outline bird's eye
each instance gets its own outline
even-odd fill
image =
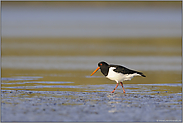
[[[102,64],[103,63],[99,64],[102,65]]]

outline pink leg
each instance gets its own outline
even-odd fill
[[[123,93],[125,93],[125,88],[124,90],[123,83],[121,81],[120,83],[123,89]]]
[[[111,93],[115,93],[114,92],[118,86],[118,82],[116,86],[114,89]]]

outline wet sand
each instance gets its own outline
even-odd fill
[[[112,94],[108,92],[83,92],[61,91],[3,91],[2,94],[3,99],[2,102],[2,121],[51,121],[98,121],[140,121],[138,122],[147,121],[181,121],[181,103],[181,93],[171,94],[167,96],[161,96],[161,93],[168,93],[165,91],[160,93],[156,92],[152,95],[148,93],[144,94],[133,93],[129,93],[123,94],[122,92],[118,91]],[[26,95],[32,96],[32,98],[26,98]]]

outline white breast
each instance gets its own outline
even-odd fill
[[[125,74],[119,73],[112,71],[116,68],[114,67],[110,67],[109,70],[108,74],[109,75],[105,76],[111,80],[117,81],[115,82],[119,83],[117,82],[122,82],[126,80],[130,80],[135,76],[140,76],[140,75],[136,73],[132,74]]]

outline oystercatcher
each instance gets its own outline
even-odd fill
[[[110,65],[105,62],[101,61],[103,62],[99,62],[98,65],[97,69],[89,76],[91,76],[100,69],[103,75],[107,77],[108,79],[113,80],[117,82],[117,84],[113,91],[110,93],[114,93],[114,92],[118,86],[119,81],[123,89],[123,93],[125,93],[125,91],[123,85],[123,81],[130,80],[135,76],[139,76],[146,77],[143,73],[133,70],[131,70],[125,67],[118,65],[112,65],[112,64]]]

